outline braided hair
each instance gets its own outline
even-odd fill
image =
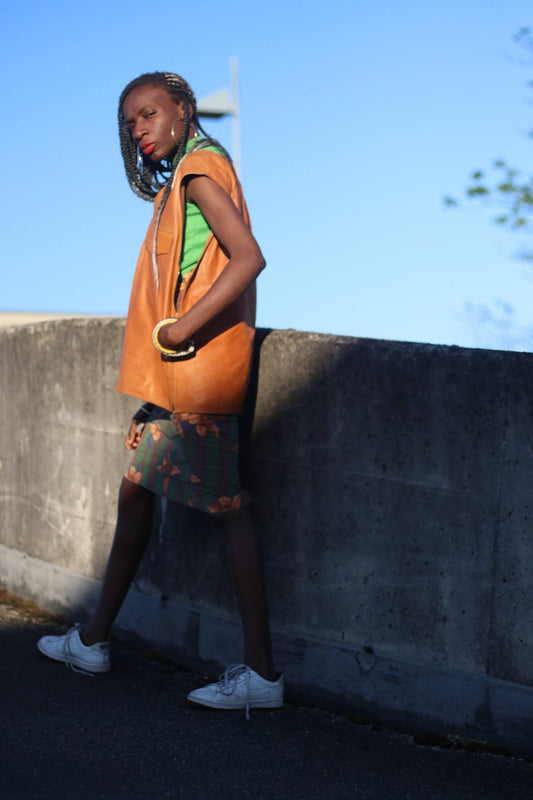
[[[219,142],[208,135],[199,123],[196,97],[187,82],[177,74],[165,72],[154,72],[144,74],[130,82],[123,91],[119,99],[118,118],[120,145],[128,182],[133,192],[144,200],[153,201],[158,192],[164,187],[164,191],[156,215],[153,238],[152,259],[152,270],[156,287],[159,288],[159,274],[157,262],[156,243],[161,216],[172,187],[177,169],[183,157],[189,137],[191,123],[206,137],[193,146],[194,150],[213,145],[229,162],[233,170],[233,164],[228,153]],[[183,103],[184,116],[182,134],[175,150],[163,161],[154,164],[137,146],[125,119],[123,108],[126,97],[133,89],[144,85],[163,86],[174,101]]]

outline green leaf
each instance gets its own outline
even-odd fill
[[[485,196],[490,194],[490,192],[487,188],[483,187],[473,187],[466,190],[467,197],[478,197]]]
[[[517,191],[517,189],[513,184],[508,182],[505,182],[497,186],[497,190],[502,193],[512,193]]]

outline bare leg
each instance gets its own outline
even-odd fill
[[[119,493],[117,526],[97,607],[81,633],[83,643],[88,645],[107,640],[115,618],[118,613],[137,570],[150,538],[154,505],[154,494],[124,478]]]
[[[245,649],[245,663],[267,680],[275,680],[277,676],[274,670],[271,646],[268,611],[259,536],[247,508],[216,515],[216,523],[221,532],[229,565],[235,585],[242,623]]]

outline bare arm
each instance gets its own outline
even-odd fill
[[[236,208],[230,196],[217,184],[206,176],[197,176],[189,181],[186,191],[186,201],[195,203],[199,207],[214,235],[229,257],[229,262],[215,282],[201,299],[175,323],[162,328],[159,335],[160,344],[168,348],[177,348],[181,343],[190,338],[242,294],[256,278],[265,266],[265,261],[255,239]]]

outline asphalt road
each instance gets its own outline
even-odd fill
[[[189,690],[205,682],[206,676],[196,675],[121,643],[113,644],[113,672],[95,677],[82,676],[38,654],[35,644],[40,635],[61,631],[57,622],[30,606],[15,604],[14,599],[0,592],[0,800],[35,798],[46,800],[94,799],[181,798],[188,800],[363,800],[526,800],[533,796],[533,764],[512,757],[416,744],[411,736],[373,729],[325,711],[288,704],[281,710],[252,711],[249,723],[242,712],[211,711],[189,705],[184,699]]]

